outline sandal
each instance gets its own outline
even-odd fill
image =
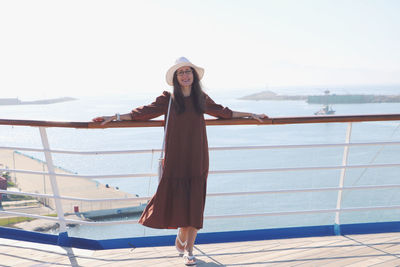
[[[187,243],[187,241],[183,242],[181,241],[180,236],[180,229],[177,234],[176,240],[175,241],[175,245],[176,249],[179,253],[179,256],[183,256],[184,252],[184,249]],[[183,247],[182,249],[178,247],[178,243],[181,247]]]
[[[187,266],[192,266],[197,264],[195,256],[191,255],[193,256],[189,256],[188,253],[185,253],[183,257],[184,264]]]

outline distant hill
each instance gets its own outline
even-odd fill
[[[0,105],[36,105],[51,104],[63,102],[78,100],[76,98],[68,97],[59,97],[61,98],[46,99],[31,101],[21,101],[20,99],[16,98],[0,98]]]

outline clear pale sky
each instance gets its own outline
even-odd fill
[[[185,56],[206,70],[203,83],[207,89],[218,90],[260,88],[279,86],[291,86],[400,84],[400,1],[392,0],[196,0],[92,1],[25,1],[0,1],[0,97],[36,98],[66,96],[122,94],[140,92],[156,93],[169,88],[165,81],[165,73],[178,57]]]

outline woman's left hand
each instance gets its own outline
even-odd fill
[[[256,120],[260,122],[262,122],[262,119],[264,119],[268,118],[268,116],[264,114],[253,114],[255,113],[251,114],[251,116],[248,116],[251,118]]]
[[[102,117],[97,117],[92,119],[93,122],[101,122],[101,125],[105,125],[105,124],[110,122],[114,120],[116,118],[113,116],[100,116]]]

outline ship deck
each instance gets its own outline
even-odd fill
[[[371,234],[340,236],[331,236],[257,241],[209,244],[195,245],[195,251],[198,261],[197,266],[364,266],[400,266],[400,233],[383,233],[381,234]],[[184,266],[181,258],[177,254],[173,246],[165,247],[153,247],[130,249],[116,249],[95,251],[41,244],[0,238],[0,244],[1,266],[130,266]]]
[[[392,160],[399,158],[397,150],[392,150],[387,161],[374,162],[377,152],[369,163],[349,164],[349,147],[362,147],[366,146],[391,147],[400,144],[392,138],[384,141],[352,142],[351,137],[353,122],[388,122],[400,120],[400,114],[372,115],[291,117],[281,118],[269,118],[260,123],[250,119],[207,120],[207,125],[281,125],[327,123],[347,123],[345,143],[319,141],[314,144],[305,143],[284,145],[215,147],[209,148],[221,151],[265,149],[324,148],[339,148],[337,157],[342,159],[342,163],[310,164],[301,165],[293,164],[266,166],[260,161],[260,166],[235,166],[211,170],[210,175],[231,174],[337,170],[333,179],[338,179],[338,183],[319,187],[298,183],[299,187],[274,186],[263,188],[244,188],[240,190],[217,190],[208,197],[256,196],[278,194],[319,193],[322,201],[314,205],[316,197],[307,198],[308,202],[279,206],[266,206],[256,210],[251,207],[253,202],[239,211],[235,202],[231,208],[232,212],[215,215],[207,215],[205,219],[231,219],[290,215],[273,225],[263,225],[252,228],[251,224],[246,225],[247,230],[203,233],[199,234],[195,251],[199,266],[400,266],[400,223],[398,219],[399,201],[396,189],[400,188],[394,168],[400,167],[400,163]],[[18,181],[18,186],[22,187],[21,176],[35,175],[36,181],[27,177],[28,187],[19,188],[21,192],[0,190],[0,194],[25,195],[44,201],[45,205],[53,204],[52,211],[60,217],[53,217],[29,207],[29,213],[25,210],[4,210],[0,212],[4,216],[20,217],[25,216],[60,224],[58,235],[44,234],[24,227],[20,230],[0,226],[0,266],[183,266],[182,259],[178,257],[174,246],[161,246],[172,244],[175,236],[139,237],[127,229],[124,237],[101,240],[86,239],[68,235],[67,224],[101,225],[135,224],[137,220],[91,222],[62,216],[76,211],[111,209],[100,205],[101,202],[113,203],[112,209],[119,208],[128,201],[147,201],[150,197],[130,196],[92,181],[98,179],[144,177],[157,177],[155,172],[104,174],[79,175],[58,171],[53,159],[53,153],[72,155],[113,155],[146,153],[153,156],[155,149],[94,151],[51,150],[47,134],[47,127],[88,129],[134,127],[159,127],[164,125],[163,121],[132,122],[128,121],[110,123],[105,127],[95,122],[61,122],[6,120],[0,119],[1,125],[38,127],[43,148],[11,146],[0,147],[4,151],[9,151],[7,161],[1,156],[2,172],[7,172]],[[375,183],[345,183],[346,170],[371,169],[378,169],[379,178],[383,170],[393,170],[387,174],[388,180],[374,178]],[[308,222],[306,227],[300,222],[290,222],[290,216],[299,216],[303,214],[330,214],[334,216],[312,223]],[[45,161],[38,161],[29,157],[23,157],[19,151],[43,152]],[[343,201],[342,192],[357,191],[355,201]],[[350,220],[341,220],[341,214],[351,212],[356,215]],[[267,239],[258,241],[229,242],[228,241]],[[336,205],[328,203],[327,199],[336,199]],[[398,127],[391,125],[392,137]],[[20,157],[30,162],[23,163],[19,160],[15,163]],[[74,247],[61,247],[54,244],[69,245]],[[313,135],[304,134],[308,141]],[[325,196],[335,191],[338,195]],[[82,190],[84,194],[77,194],[78,188]],[[18,241],[17,239],[29,240],[34,242]],[[132,243],[138,248],[129,248]],[[370,201],[372,195],[377,202]],[[356,217],[367,212],[367,216]],[[335,236],[336,232],[344,235]]]

